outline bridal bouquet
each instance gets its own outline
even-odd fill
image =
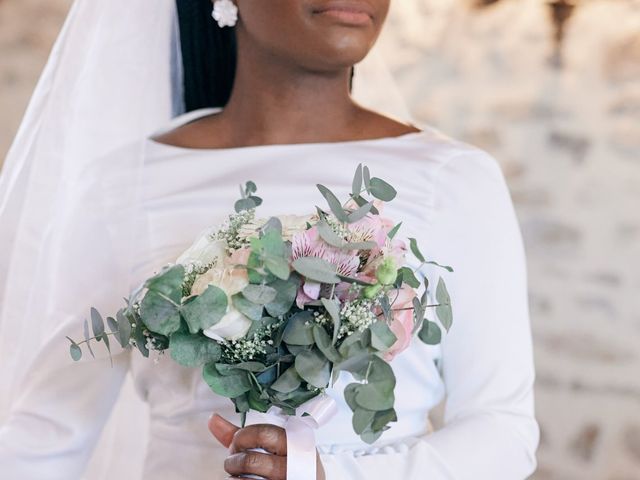
[[[425,259],[413,237],[406,243],[396,237],[401,226],[382,214],[384,203],[394,199],[397,191],[382,179],[370,176],[369,168],[358,165],[349,199],[344,204],[324,185],[316,185],[329,206],[306,216],[285,215],[264,219],[256,217],[256,209],[262,202],[252,181],[241,187],[242,198],[235,203],[235,211],[222,226],[207,230],[175,262],[144,282],[115,315],[106,319],[108,333],[101,314],[91,309],[92,336],[85,319],[83,341],[77,342],[69,337],[71,358],[80,360],[83,343],[93,356],[91,342],[102,342],[110,352],[110,336],[123,347],[135,346],[145,358],[153,351],[168,351],[175,362],[188,367],[202,367],[204,380],[216,394],[230,398],[244,421],[247,411],[265,412],[277,406],[283,415],[295,415],[300,406],[325,393],[342,371],[349,372],[355,380],[344,389],[345,400],[353,412],[353,429],[366,443],[372,443],[397,419],[394,407],[395,376],[389,362],[408,347],[414,336],[430,346],[440,343],[442,332],[452,325],[452,311],[445,281],[440,278],[435,289],[435,305],[428,305],[429,281],[416,275],[425,264],[439,264]],[[410,251],[420,263],[417,268],[410,268],[405,260]],[[435,308],[434,322],[425,318],[427,308]]]

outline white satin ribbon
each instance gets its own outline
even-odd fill
[[[267,423],[277,425],[285,429],[287,441],[287,480],[316,480],[316,455],[315,430],[328,423],[338,410],[335,400],[328,395],[324,394],[307,401],[298,408],[294,416],[285,415],[279,407],[271,407],[267,413],[259,413],[251,415],[251,423]],[[247,478],[261,479],[261,477],[252,476]],[[256,451],[265,452],[257,449]]]

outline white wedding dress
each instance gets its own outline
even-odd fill
[[[317,433],[317,443],[329,480],[447,479],[466,480],[514,480],[526,478],[534,469],[538,434],[533,408],[534,373],[528,312],[525,258],[519,228],[504,178],[494,157],[479,148],[451,138],[427,126],[424,131],[380,139],[215,149],[191,149],[160,144],[148,138],[138,206],[143,214],[136,228],[132,288],[168,262],[173,262],[205,227],[221,223],[234,207],[239,184],[253,179],[264,202],[258,211],[260,216],[309,213],[325,202],[314,185],[319,182],[344,196],[348,193],[355,168],[361,162],[396,187],[400,195],[386,207],[385,214],[402,223],[401,236],[415,236],[429,258],[454,267],[455,274],[432,268],[426,270],[431,279],[446,274],[454,311],[454,326],[439,347],[428,347],[417,341],[391,364],[397,376],[396,404],[399,420],[373,445],[366,445],[352,432],[350,412],[340,391],[350,381],[344,373],[331,393],[339,403],[339,415]],[[115,312],[127,293],[109,282],[110,270],[117,261],[106,252],[94,252],[88,264],[70,267],[65,278],[55,279],[79,287],[75,298],[58,299],[64,320],[28,374],[7,423],[0,430],[0,477],[7,480],[65,480],[81,478],[106,419],[129,372],[138,393],[149,405],[149,436],[143,478],[157,480],[220,480],[226,477],[222,467],[226,452],[207,431],[207,420],[214,411],[237,423],[230,400],[214,395],[201,378],[201,370],[182,368],[165,355],[156,362],[141,357],[136,350],[116,353],[113,368],[102,351],[96,361],[87,356],[78,364],[70,360],[65,336],[82,337],[82,321],[93,304],[106,314]],[[74,229],[69,231],[66,248],[86,250],[96,236],[120,234],[117,217],[111,224],[97,223],[95,205],[88,203],[72,214]],[[94,178],[86,171],[86,188],[106,199],[117,198],[127,182],[114,167],[113,178]],[[445,427],[433,433],[429,426],[428,413],[446,396]],[[211,112],[212,108],[179,116],[167,128]]]

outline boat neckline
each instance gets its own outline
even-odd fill
[[[375,144],[396,141],[408,140],[432,133],[426,128],[418,131],[408,132],[400,135],[359,139],[334,141],[314,142],[279,143],[241,146],[233,147],[217,147],[213,148],[187,147],[168,144],[157,141],[151,137],[147,137],[147,142],[157,148],[184,152],[199,153],[232,152],[238,152],[254,150],[285,149],[314,148],[343,146]]]

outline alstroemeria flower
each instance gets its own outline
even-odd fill
[[[318,257],[336,266],[336,270],[339,275],[348,276],[354,276],[357,272],[360,262],[359,258],[356,251],[348,250],[344,250],[330,246],[320,237],[317,226],[311,228],[295,234],[292,241],[292,261],[301,257]],[[297,295],[296,302],[299,308],[303,308],[305,304],[317,299],[320,297],[321,285],[317,282],[305,279],[300,288]],[[340,284],[335,287],[337,289]]]

